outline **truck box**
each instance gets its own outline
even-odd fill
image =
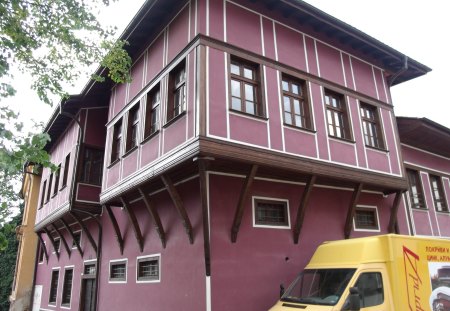
[[[339,241],[326,242],[319,246],[305,269],[287,289],[281,299],[270,311],[282,311],[299,309],[333,311],[338,310],[389,311],[450,311],[450,240],[397,235],[385,235]]]

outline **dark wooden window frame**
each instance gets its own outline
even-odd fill
[[[81,169],[79,182],[87,184],[101,186],[103,172],[103,168],[104,150],[98,147],[90,146],[85,145],[83,148],[83,152]],[[97,177],[92,168],[94,165],[92,164],[95,159],[94,155],[99,155],[101,152],[101,158],[98,165],[100,169]],[[86,151],[90,151],[89,159],[86,156]],[[88,169],[86,174],[86,165],[90,165]]]
[[[61,168],[61,164],[59,164],[57,168],[57,169],[54,174],[55,174],[55,183],[53,188],[53,192],[52,196],[55,196],[57,194],[59,187],[60,178]]]
[[[263,101],[261,84],[262,86],[262,77],[260,68],[260,64],[251,62],[234,56],[230,56],[229,63],[229,103],[229,110],[252,116],[263,117],[265,116],[265,111]],[[255,113],[247,112],[246,105],[245,86],[249,85],[253,87],[253,101],[248,101],[253,103]],[[239,83],[239,87],[240,93],[239,97],[233,95],[233,89],[232,87],[233,81]],[[233,97],[240,101],[240,109],[233,108]],[[245,77],[245,70],[250,70],[252,73],[253,79]],[[233,73],[232,66],[235,66],[239,68],[239,74]]]
[[[380,232],[380,228],[378,210],[376,206],[371,206],[358,205],[355,209],[355,213],[353,219],[353,226],[355,231],[361,231]],[[373,226],[365,225],[361,225],[358,221],[358,215],[362,213],[366,213],[369,212],[373,215],[373,219],[374,224]]]
[[[126,153],[138,146],[139,142],[139,135],[140,111],[140,101],[138,101],[134,106],[129,109],[128,114],[127,124],[126,145],[126,149],[125,151]]]
[[[283,111],[283,116],[284,124],[287,125],[305,129],[312,130],[311,108],[309,104],[309,98],[305,81],[282,73],[281,82],[282,103]],[[295,100],[298,100],[299,104],[299,109],[300,111],[296,114],[295,105]],[[285,98],[289,99],[289,110],[291,111],[286,111]],[[298,86],[299,91],[297,95],[293,89],[294,85]],[[297,116],[299,116],[301,121],[300,125],[297,124],[296,119]],[[291,122],[289,123],[286,119],[286,115],[290,115]],[[286,91],[285,86],[288,86]]]
[[[63,172],[62,179],[61,189],[67,186],[67,182],[69,170],[70,162],[70,153],[66,155],[64,162],[64,168]]]
[[[45,197],[46,199],[46,191],[47,181],[46,179],[43,183],[43,185],[41,195],[41,200],[39,209],[41,209],[44,205],[46,202]]]
[[[49,178],[48,181],[48,186],[47,191],[46,198],[45,202],[47,203],[51,199],[52,195],[53,177],[54,175],[55,174],[51,173]]]
[[[286,229],[291,229],[290,216],[289,205],[289,201],[284,199],[273,198],[259,197],[255,196],[252,198],[253,206],[253,226],[259,228],[263,228]],[[284,209],[284,215],[285,219],[281,222],[271,222],[258,220],[258,209],[263,207],[263,205],[278,205],[279,207]]]
[[[424,193],[423,187],[421,179],[420,172],[416,170],[407,168],[406,171],[408,182],[409,201],[411,205],[412,208],[421,209],[427,209]],[[414,186],[416,189],[416,193],[414,193],[413,188]],[[417,201],[417,203],[414,202]]]
[[[127,283],[127,272],[128,264],[127,259],[122,259],[118,260],[111,260],[109,263],[109,283]],[[114,268],[120,265],[120,266],[124,265],[124,277],[118,277],[114,275]]]
[[[59,276],[60,272],[60,268],[53,268],[51,274],[52,272],[51,277],[49,295],[49,302],[48,300],[49,305],[51,305],[55,306],[57,301],[58,294]]]
[[[186,60],[184,59],[173,69],[169,72],[168,90],[167,109],[166,124],[170,122],[183,114],[186,110],[187,98],[186,99],[187,91],[187,79],[186,64]],[[178,82],[177,78],[181,75],[183,76]],[[180,101],[179,96],[183,96]]]
[[[379,112],[377,107],[361,102],[360,105],[360,112],[362,124],[363,136],[364,141],[367,146],[379,149],[383,149],[385,148]]]
[[[139,283],[159,283],[161,280],[161,255],[159,254],[152,254],[154,255],[141,256],[137,257],[136,262],[136,282]],[[152,261],[156,261],[157,265],[157,276],[142,276],[141,271],[141,265],[144,264],[152,262]]]
[[[324,89],[324,99],[326,114],[326,123],[328,134],[331,137],[339,139],[348,140],[352,140],[352,133],[348,115],[348,110],[346,101],[344,95],[328,89]],[[328,104],[332,98],[336,99],[339,107],[335,107],[331,104],[332,103]],[[336,123],[336,116],[338,116],[339,124]],[[333,133],[329,130],[331,126]],[[330,119],[330,113],[332,114]],[[341,134],[337,134],[339,131]],[[327,100],[328,97],[330,100]],[[340,131],[337,130],[340,129]]]
[[[123,126],[122,127],[123,121],[121,117],[120,119],[116,121],[112,128],[112,139],[110,155],[110,164],[114,163],[120,159],[121,155],[122,144]]]
[[[74,268],[72,267],[68,267],[64,269],[64,275],[62,293],[61,302],[61,306],[66,307],[70,307],[72,299],[73,287]]]
[[[45,246],[38,240],[39,247],[39,251],[38,264],[42,264],[44,261],[45,254],[45,250],[44,248]]]
[[[442,177],[437,175],[430,174],[429,176],[431,192],[432,194],[434,206],[436,211],[439,212],[447,213],[449,212],[445,194],[442,181]],[[438,204],[439,202],[441,205],[441,209],[439,209]],[[436,187],[432,184],[435,182],[436,183]]]
[[[159,131],[160,125],[160,118],[161,96],[161,90],[160,83],[158,83],[147,93],[146,98],[146,109],[144,135],[144,139],[148,138],[154,134]],[[153,118],[156,117],[156,119]]]

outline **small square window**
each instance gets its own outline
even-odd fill
[[[109,278],[110,282],[126,282],[127,278],[127,262],[125,261],[111,261],[110,264]]]
[[[137,281],[152,282],[160,282],[160,258],[159,254],[154,256],[138,257],[137,262]]]
[[[354,228],[357,230],[362,230],[379,231],[379,225],[377,211],[376,207],[357,207],[355,211],[354,220]]]
[[[288,204],[288,200],[275,200],[263,198],[258,198],[254,197],[254,201],[253,205],[254,209],[254,227],[263,227],[286,228],[290,228],[290,224]]]
[[[84,276],[95,276],[96,272],[96,264],[94,263],[86,263],[84,267]]]
[[[81,247],[81,231],[78,231],[73,233],[74,240],[72,242],[72,248],[76,248],[77,247],[76,245],[76,241]]]

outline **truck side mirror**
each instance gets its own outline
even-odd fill
[[[359,291],[357,287],[352,287],[348,290],[350,291],[349,300],[349,310],[354,311],[359,311],[360,309],[360,298]]]
[[[280,298],[284,295],[285,291],[285,288],[283,284],[280,284]]]

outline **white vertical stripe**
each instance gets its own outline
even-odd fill
[[[277,39],[276,32],[275,21],[273,21],[273,33],[274,41],[275,57],[276,61],[278,61],[278,56]]]
[[[380,69],[381,78],[383,83],[384,92],[386,97],[386,102],[389,103],[390,103],[390,101],[388,95],[386,86],[385,82],[385,78],[382,70]]]
[[[310,95],[309,98],[311,100],[311,104],[310,106],[312,122],[313,130],[315,130],[317,131],[315,120],[314,103],[312,93],[312,86],[311,81],[307,81]],[[316,132],[314,136],[315,137],[316,157],[319,158],[319,154],[317,132]]]
[[[430,191],[432,206],[429,207],[429,209],[430,213],[432,208],[433,210],[433,211],[437,227],[439,236],[441,236],[440,228],[436,210],[435,208],[435,204],[433,196],[433,191],[431,185],[431,180],[429,174],[424,172],[421,172],[422,175],[422,173],[425,174],[428,178],[428,184]],[[422,184],[423,186],[423,183]]]
[[[227,135],[227,139],[230,139],[230,128],[229,108],[229,88],[228,69],[228,65],[229,67],[227,53],[224,53],[225,76],[225,99],[226,97],[225,103],[226,119]]]
[[[190,55],[189,53],[186,57],[186,95],[185,102],[186,108],[186,113],[185,117],[186,121],[186,137],[185,135],[186,140],[188,140],[189,124],[189,113],[190,93],[190,86],[192,82],[190,79]]]
[[[362,140],[366,165],[367,168],[369,168],[369,165],[367,155],[367,149],[366,147],[364,134],[362,122],[360,117],[357,119],[359,119],[360,129]],[[360,107],[360,102],[357,98],[356,100],[358,112],[358,115],[360,115],[361,108]]]
[[[305,35],[302,32],[302,34],[304,49],[306,67],[306,71],[309,73],[310,72],[309,67],[309,63],[307,50],[306,43]]]
[[[346,102],[347,102],[348,113],[350,117],[349,119],[350,123],[350,129],[353,133],[354,131],[353,120],[351,107],[350,106],[350,99],[348,95],[347,98]],[[358,159],[356,143],[354,144],[352,144],[354,148],[355,159],[356,161],[357,167],[359,167],[359,159]],[[354,132],[353,135],[354,137]]]
[[[206,35],[209,36],[210,26],[210,18],[209,14],[210,16],[209,7],[209,0],[206,0]]]
[[[375,75],[374,68],[375,67],[371,66],[373,79],[374,81],[375,88],[378,101],[380,99],[379,94],[377,83]]]
[[[406,203],[405,196],[407,197],[408,196],[407,192],[402,194],[402,198],[405,214],[406,219],[408,228],[408,234],[411,235],[416,235],[414,223],[413,218],[412,211]],[[413,230],[413,232],[411,232],[411,231],[411,226]],[[409,218],[408,216],[409,214]]]
[[[211,280],[209,276],[206,276],[206,311],[210,311],[212,310],[211,303]]]
[[[321,103],[323,110],[324,117],[325,129],[328,152],[328,161],[331,161],[331,154],[329,141],[328,128],[328,121],[326,113],[326,106],[324,102],[324,90],[322,85],[320,85],[321,99],[322,102]]]
[[[397,162],[399,170],[399,175],[403,175],[401,174],[403,173],[401,168],[402,167],[400,163],[400,153],[401,151],[397,144],[397,140],[395,134],[393,138],[394,142],[394,144],[397,156]],[[396,128],[394,127],[392,111],[389,111],[391,127],[393,131],[393,135],[396,131]]]
[[[210,97],[209,88],[209,66],[210,62],[209,55],[209,46],[206,46],[206,65],[205,63],[206,69],[206,82],[205,80],[206,88],[206,135],[209,136],[210,134],[210,121],[209,108],[210,100],[209,95]]]
[[[191,0],[189,3],[189,9],[188,7],[189,12],[189,16],[188,19],[189,17],[188,28],[188,42],[190,42],[191,38]]]
[[[264,84],[265,102],[265,106],[266,116],[268,120],[268,122],[266,122],[267,131],[268,145],[269,149],[271,149],[271,145],[270,128],[270,119],[268,99],[267,90],[267,77],[266,66],[263,66],[264,80]]]
[[[283,119],[284,120],[283,114],[284,114],[282,106],[283,100],[283,99],[280,86],[280,76],[281,74],[278,70],[277,72],[277,86],[279,97],[279,102],[278,104],[280,112],[280,123],[282,139],[282,147],[284,152],[285,150],[285,145],[284,128],[283,123],[284,123]]]
[[[384,124],[384,121],[381,108],[377,108],[377,111],[380,117],[380,129],[385,143],[385,147],[388,151],[389,149],[389,147],[387,141]],[[390,157],[389,153],[386,153],[386,156],[388,161],[390,173],[392,173],[392,166]]]
[[[349,55],[348,54],[350,66],[351,70],[352,78],[354,89],[355,90],[357,90],[355,79],[354,70],[353,72],[352,57]]]
[[[195,35],[197,35],[198,31],[198,25],[197,27],[198,21],[197,23],[198,17],[198,0],[195,0],[195,26],[194,24],[195,28]]]
[[[342,71],[344,79],[344,84],[346,88],[347,86],[346,75],[345,70],[343,58],[342,51],[340,51],[340,55],[341,63]]]
[[[224,28],[224,42],[227,42],[227,26],[226,15],[227,17],[226,12],[226,0],[223,0],[223,20],[224,26],[223,24]]]
[[[317,47],[317,42],[314,38],[314,45],[316,57],[316,61],[318,72],[318,76],[321,77],[321,73],[320,69],[319,58]]]
[[[447,191],[445,186],[445,182],[446,182],[448,186],[449,184],[449,178],[446,177],[442,177],[442,181],[443,185],[445,198],[447,207],[449,210],[450,206],[449,208],[450,198],[449,194],[450,195]]]
[[[263,22],[263,18],[261,14],[260,16],[260,23],[261,39],[262,55],[265,56],[265,50],[264,37]]]

